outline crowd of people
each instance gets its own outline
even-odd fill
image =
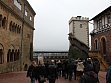
[[[79,81],[79,83],[99,83],[98,75],[100,68],[100,64],[98,60],[99,59],[93,58],[94,59],[88,58],[85,60],[80,59],[74,60],[71,59],[67,60],[61,61],[60,60],[56,62],[54,60],[49,62],[47,62],[43,64],[37,64],[36,61],[32,61],[32,63],[29,67],[27,73],[27,77],[30,77],[31,81],[31,83],[35,83],[35,81],[38,81],[38,83],[42,83],[46,82],[47,79],[49,82],[50,83],[55,83],[56,79],[60,78],[58,77],[64,77],[62,78],[72,80],[73,77],[74,79]]]

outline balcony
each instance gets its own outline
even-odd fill
[[[102,26],[97,28],[96,26],[96,29],[95,29],[89,34],[93,36],[94,35],[100,33],[106,32],[110,30],[111,30],[111,24],[106,24]]]

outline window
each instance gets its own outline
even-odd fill
[[[107,17],[108,24],[110,24],[111,22],[111,17],[110,13]]]
[[[11,20],[9,27],[10,32],[12,29],[12,22]]]
[[[12,28],[13,33],[15,30],[15,23],[13,23]]]
[[[95,50],[98,50],[98,42],[99,41],[95,40]]]
[[[102,25],[102,19],[98,19],[100,20],[97,20],[97,28],[100,28]]]
[[[14,60],[14,49],[12,49],[10,57],[10,62],[13,62]]]
[[[17,48],[14,53],[14,61],[18,60],[17,59]]]
[[[0,64],[2,64],[3,60],[3,51],[4,50],[0,49]]]
[[[80,28],[82,28],[82,24],[80,24]]]
[[[11,21],[9,25],[9,30],[15,33],[20,34],[21,32],[21,26],[20,26],[14,22]]]
[[[9,49],[7,55],[7,62],[11,62],[10,61],[11,49]]]
[[[19,8],[21,11],[21,5],[20,0],[14,0],[14,2],[15,6]]]
[[[17,23],[15,26],[15,34],[17,31]]]
[[[101,44],[102,52],[105,56],[106,53],[106,41],[104,37],[101,39]]]
[[[21,27],[20,25],[19,32],[20,34],[21,31]]]
[[[30,21],[32,21],[32,16],[30,16]]]
[[[2,25],[2,15],[0,13],[0,28]]]
[[[4,17],[2,21],[2,25],[4,29],[6,25],[6,17]]]
[[[0,64],[2,64],[4,60],[3,57],[3,47],[1,43],[0,46]]]
[[[19,60],[20,54],[19,48],[17,51],[17,60]]]
[[[19,33],[19,24],[17,28],[17,33]]]
[[[25,10],[25,16],[29,15],[28,14],[27,10]]]

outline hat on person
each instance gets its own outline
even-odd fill
[[[54,61],[55,60],[51,60],[52,64]]]

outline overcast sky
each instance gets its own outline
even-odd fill
[[[39,51],[37,50],[44,51],[68,51],[69,47],[68,35],[69,31],[69,26],[68,22],[72,16],[73,17],[80,16],[85,17],[89,17],[89,19],[90,19],[105,9],[111,5],[111,0],[28,0],[30,4],[36,13],[35,19],[35,23],[34,28],[35,26],[34,37],[34,50]],[[90,32],[92,29],[92,25],[90,25],[89,30]]]

